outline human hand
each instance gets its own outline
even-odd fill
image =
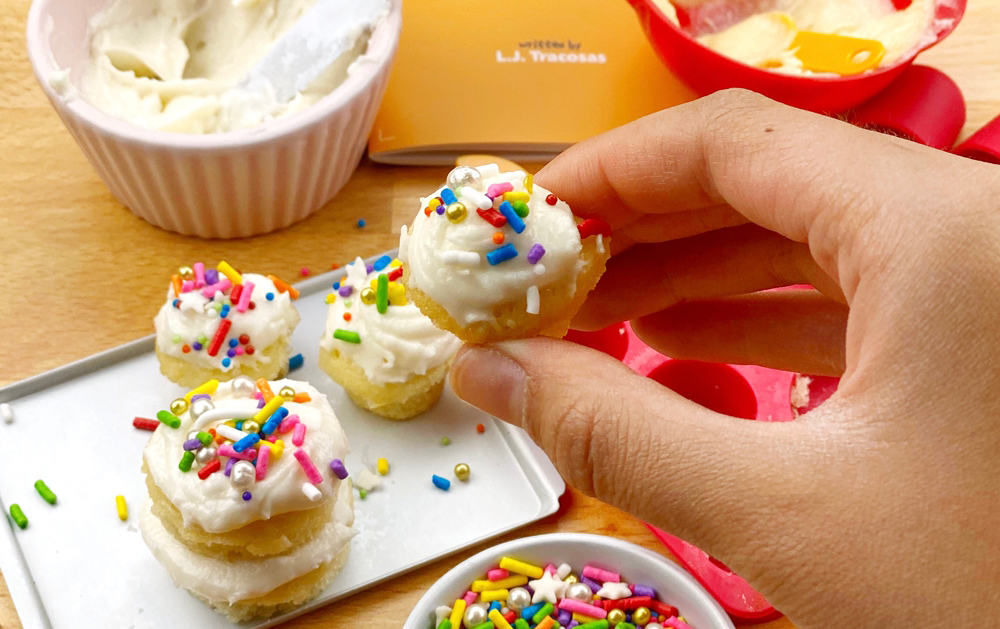
[[[602,279],[577,318],[576,327],[595,328],[629,318],[642,340],[672,357],[765,365],[789,370],[843,375],[838,393],[795,422],[771,423],[733,419],[692,403],[597,351],[543,337],[463,349],[452,368],[451,383],[460,398],[527,430],[573,487],[625,509],[705,549],[745,577],[800,627],[891,627],[942,620],[952,626],[1000,626],[996,589],[1000,586],[1000,364],[1000,169],[780,105],[747,92],[729,91],[661,112],[574,146],[535,176],[583,216],[599,216],[612,225],[614,254]],[[817,291],[755,292],[799,283],[811,283]]]

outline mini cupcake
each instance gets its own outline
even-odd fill
[[[532,176],[520,171],[501,173],[495,164],[477,168],[457,167],[448,175],[447,184],[421,201],[421,208],[409,228],[402,227],[399,252],[409,297],[436,325],[473,344],[542,335],[561,337],[566,333],[570,320],[603,273],[608,255],[609,226],[598,219],[577,220],[566,203],[532,181]]]
[[[176,583],[235,621],[264,618],[283,612],[312,599],[329,584],[345,563],[352,534],[353,510],[351,489],[342,462],[348,448],[347,439],[325,396],[306,383],[289,380],[253,382],[243,375],[228,383],[208,382],[171,404],[171,410],[157,414],[164,424],[155,431],[144,451],[143,465],[150,501],[140,518],[140,528],[147,545]]]
[[[335,287],[337,292],[328,296],[329,308],[325,332],[321,340],[319,364],[329,376],[343,387],[356,404],[386,418],[398,420],[408,419],[430,408],[440,397],[450,362],[461,343],[455,336],[438,328],[414,305],[407,300],[405,287],[399,282],[403,271],[399,261],[384,255],[368,268],[360,257],[347,266],[345,278]]]
[[[291,302],[299,296],[295,289],[273,275],[264,276],[252,273],[240,273],[224,261],[218,263],[218,269],[207,269],[199,262],[190,267],[182,267],[172,278],[166,301],[154,319],[156,334],[155,349],[163,375],[182,386],[193,386],[211,379],[228,380],[240,375],[270,379],[285,376],[290,355],[290,338],[300,316]]]

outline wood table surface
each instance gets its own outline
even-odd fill
[[[339,196],[305,221],[273,234],[235,241],[203,240],[164,232],[135,217],[114,199],[64,129],[33,77],[23,41],[29,0],[0,0],[0,213],[0,265],[2,293],[0,315],[5,337],[0,348],[0,385],[11,383],[151,333],[151,319],[161,300],[167,271],[196,259],[226,259],[238,267],[261,269],[294,279],[303,267],[323,272],[357,254],[369,255],[395,246],[400,225],[412,218],[415,198],[443,181],[447,168],[387,167],[364,161]],[[965,138],[1000,112],[1000,0],[971,0],[964,20],[947,40],[922,56],[920,61],[946,71],[961,87],[967,100],[968,118],[961,137]],[[349,627],[361,624],[376,629],[399,627],[422,593],[453,564],[487,546],[483,544],[286,623],[288,628]],[[496,540],[558,531],[599,533],[621,538],[657,551],[662,549],[641,522],[626,513],[569,489],[557,514]],[[21,628],[5,586],[0,578],[0,629]],[[793,627],[785,618],[760,626],[766,629]],[[355,227],[359,217],[368,221],[364,230]]]

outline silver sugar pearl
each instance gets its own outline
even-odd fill
[[[233,379],[231,383],[232,391],[234,395],[245,397],[251,397],[256,390],[256,384],[250,377],[241,375]]]
[[[517,612],[531,605],[531,595],[524,587],[516,587],[509,590],[507,602],[509,608]]]
[[[206,398],[197,398],[191,403],[190,410],[190,414],[195,421],[205,412],[209,410],[214,409],[214,405],[210,399]]]
[[[577,582],[568,586],[565,596],[567,598],[590,603],[593,597],[592,591],[588,585],[584,583]]]
[[[204,465],[215,459],[217,456],[217,451],[215,447],[201,447],[196,453],[196,461],[200,464]]]
[[[458,166],[450,171],[446,180],[448,186],[457,194],[459,189],[464,186],[469,186],[477,190],[482,191],[482,177],[479,171],[475,168],[467,166]]]
[[[465,612],[464,619],[464,623],[466,627],[473,627],[485,623],[488,617],[488,607],[483,603],[475,603],[468,606]]]
[[[240,460],[233,465],[230,475],[230,481],[235,488],[239,490],[248,489],[255,484],[256,469],[252,463],[244,460]]]

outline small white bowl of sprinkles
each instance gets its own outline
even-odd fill
[[[425,593],[406,620],[403,629],[585,629],[733,629],[733,623],[720,606],[688,573],[665,557],[628,542],[599,535],[572,533],[557,533],[517,539],[485,550],[453,567]]]

